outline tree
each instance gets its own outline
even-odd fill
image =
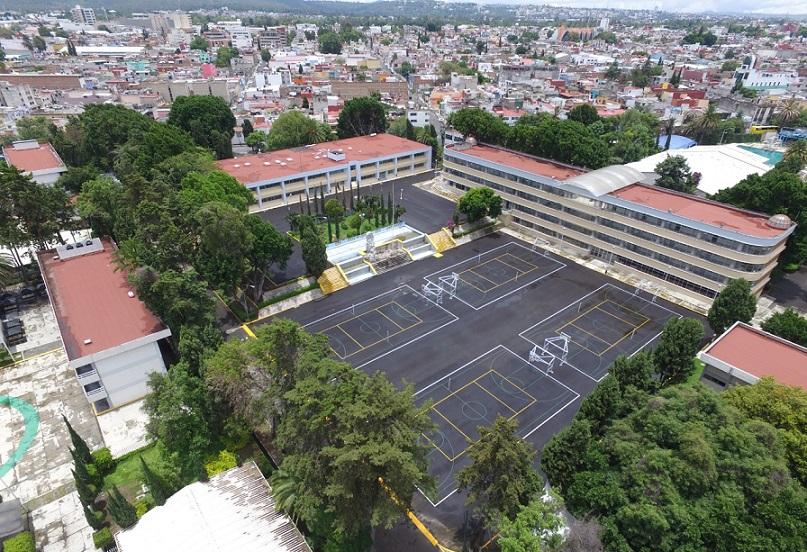
[[[184,326],[205,326],[214,322],[214,303],[208,292],[206,284],[201,280],[194,269],[188,269],[181,272],[171,269],[158,273],[147,268],[138,270],[132,278],[138,295],[146,304],[155,313],[171,328],[174,335],[179,335],[179,330]]]
[[[620,77],[621,73],[618,62],[615,60],[609,67],[605,74],[605,78],[609,80],[616,80]]]
[[[314,227],[306,226],[301,233],[301,240],[302,256],[308,273],[317,278],[324,272],[327,267],[327,259],[326,248]]]
[[[340,239],[340,222],[344,215],[345,210],[341,202],[336,199],[329,199],[325,205],[325,213],[328,219],[329,224],[334,224],[336,228],[336,240]]]
[[[260,51],[260,55],[261,59],[263,62],[267,62],[271,60],[272,58],[271,53],[269,50],[265,49],[261,49]]]
[[[585,398],[581,404],[579,413],[579,417],[589,422],[592,434],[599,435],[621,411],[622,401],[622,392],[618,380],[614,377],[609,375],[596,387],[592,393]]]
[[[217,48],[215,65],[218,67],[229,67],[231,64],[231,60],[239,56],[239,52],[236,48],[225,46]]]
[[[784,126],[788,125],[800,118],[802,114],[803,110],[801,105],[801,101],[794,97],[781,102],[776,112],[777,121]]]
[[[76,458],[80,459],[80,463],[88,464],[92,463],[92,456],[89,447],[82,437],[76,432],[63,413],[62,416],[63,420],[68,430],[70,438],[72,444],[72,448],[75,452]]]
[[[94,503],[99,491],[97,487],[89,481],[89,475],[87,474],[86,467],[83,463],[77,463],[75,467],[71,472],[73,476],[75,485],[80,501],[85,505],[90,506]],[[83,474],[81,471],[83,468]]]
[[[214,201],[205,204],[196,214],[196,224],[198,231],[198,241],[194,265],[205,280],[212,286],[234,296],[238,285],[244,280],[248,266],[247,255],[252,246],[252,236],[248,230],[243,212],[222,202]]]
[[[149,375],[149,385],[151,392],[145,399],[143,409],[148,415],[149,420],[145,428],[151,437],[158,439],[168,452],[174,458],[184,477],[190,479],[196,476],[206,457],[214,448],[219,423],[216,398],[209,393],[201,380],[193,375],[185,362],[179,362],[172,367],[167,374],[153,373]]]
[[[752,385],[734,386],[725,391],[724,398],[727,403],[737,408],[750,417],[770,424],[780,430],[782,436],[791,473],[804,485],[807,484],[807,391],[795,386],[788,386],[777,383],[769,376]]]
[[[385,132],[387,125],[386,115],[384,107],[379,100],[371,96],[354,98],[346,101],[342,110],[339,115],[337,125],[337,132],[340,138],[346,138]]]
[[[340,38],[336,33],[329,31],[319,35],[319,51],[324,54],[342,54],[342,42]]]
[[[653,352],[653,360],[658,374],[661,386],[665,386],[684,382],[694,369],[694,358],[699,349],[704,336],[704,330],[702,324],[696,319],[685,317],[683,318],[672,318],[666,323],[659,343]]]
[[[434,485],[427,473],[426,449],[420,442],[421,434],[430,432],[433,426],[427,414],[428,406],[415,404],[411,385],[398,390],[381,372],[369,376],[347,364],[326,358],[307,361],[309,375],[298,380],[293,389],[286,394],[287,410],[280,423],[277,442],[285,454],[281,468],[300,481],[299,494],[295,500],[295,509],[308,525],[324,512],[334,516],[334,530],[352,537],[366,531],[368,526],[392,526],[410,506],[412,497],[418,488],[429,490]],[[388,490],[395,494],[397,501],[392,499]]]
[[[596,109],[589,104],[580,104],[571,109],[568,114],[568,119],[579,122],[586,125],[589,125],[599,120],[599,116]]]
[[[189,133],[197,145],[214,150],[218,159],[232,157],[232,146],[231,142],[236,121],[228,105],[220,97],[200,95],[201,96],[182,96],[175,99],[169,113],[168,123],[183,129]]]
[[[785,311],[776,313],[762,323],[762,329],[777,336],[807,348],[807,319],[791,308],[787,308]]]
[[[78,195],[82,190],[83,184],[100,176],[98,170],[91,164],[78,167],[70,166],[66,172],[62,173],[58,180],[58,184],[67,191]]]
[[[414,69],[412,65],[409,61],[405,61],[401,63],[398,71],[403,77],[408,78],[408,76],[414,72]]]
[[[18,119],[15,124],[17,131],[17,135],[20,140],[29,140],[33,139],[42,142],[51,141],[55,135],[59,132],[51,120],[44,116],[29,116]]]
[[[45,51],[47,47],[45,40],[41,37],[37,35],[32,38],[31,43],[33,47],[36,51],[41,52]]]
[[[135,508],[118,490],[117,486],[114,485],[107,491],[108,497],[107,509],[117,525],[124,529],[134,526],[138,521]]]
[[[243,136],[249,136],[254,130],[253,126],[250,120],[248,119],[244,119],[242,123],[242,132]]]
[[[416,140],[416,131],[412,124],[405,115],[394,120],[390,125],[388,129],[388,133],[404,138],[412,140]]]
[[[247,136],[245,142],[247,146],[252,147],[253,153],[257,153],[261,152],[266,151],[267,147],[268,135],[265,131],[254,131]]]
[[[715,298],[707,316],[709,324],[715,334],[720,335],[733,324],[738,321],[746,323],[750,322],[756,311],[756,298],[751,292],[751,285],[746,279],[731,279]]]
[[[192,50],[198,50],[207,51],[209,47],[208,41],[202,36],[197,35],[192,38],[189,48]]]
[[[632,386],[639,390],[649,392],[653,392],[655,388],[655,383],[653,376],[655,369],[652,354],[641,352],[629,357],[622,355],[615,359],[609,370],[609,374],[614,377],[623,391],[629,386]]]
[[[720,121],[720,117],[716,112],[714,103],[710,103],[706,111],[697,110],[688,112],[684,119],[683,131],[685,135],[696,138],[698,142],[702,142],[707,134],[718,128]]]
[[[566,491],[573,481],[577,472],[582,470],[585,463],[583,455],[588,448],[592,438],[591,426],[590,422],[581,416],[575,418],[570,426],[563,429],[552,438],[542,451],[541,466],[546,473],[552,485],[562,491]]]
[[[457,480],[460,490],[468,490],[468,504],[477,503],[482,515],[489,527],[494,526],[503,518],[514,519],[521,507],[529,503],[542,488],[541,478],[533,468],[532,463],[535,456],[535,449],[516,434],[516,422],[499,416],[490,427],[479,427],[480,439],[467,450],[472,462],[458,472]]]
[[[807,140],[802,139],[795,141],[788,145],[782,160],[786,162],[790,161],[801,167],[807,166]]]
[[[451,114],[448,121],[449,125],[456,129],[465,137],[473,136],[480,142],[492,144],[502,144],[509,132],[509,128],[505,122],[500,118],[490,113],[478,108],[465,108]]]
[[[162,478],[155,473],[146,463],[141,454],[139,457],[141,468],[144,478],[144,482],[148,488],[151,495],[154,501],[157,506],[162,506],[173,493]]]
[[[291,239],[286,235],[281,233],[272,225],[256,215],[248,215],[245,220],[246,227],[251,237],[249,241],[250,246],[246,251],[247,273],[247,288],[251,290],[251,294],[256,302],[261,300],[267,279],[267,273],[274,264],[280,270],[284,270],[293,251],[293,245]]]
[[[82,503],[82,507],[85,518],[88,524],[93,530],[98,531],[104,527],[104,520],[105,516],[102,511],[96,511],[89,505],[83,502]]]
[[[553,494],[545,498],[541,497],[535,498],[528,504],[521,507],[513,520],[503,518],[499,526],[499,535],[497,543],[501,552],[547,552],[562,550],[564,521],[561,514],[562,500]]]
[[[457,206],[458,211],[466,215],[469,222],[475,222],[486,216],[494,218],[501,214],[501,208],[502,202],[501,197],[496,194],[490,188],[484,187],[473,188],[464,193],[460,199]]]
[[[693,193],[697,187],[687,161],[683,156],[677,155],[667,157],[655,166],[654,172],[659,175],[656,181],[656,185],[665,188],[686,193]]]
[[[322,142],[330,139],[330,128],[326,129],[327,125],[318,122],[299,111],[294,110],[284,112],[274,122],[266,140],[266,149],[270,151],[275,150],[295,147]]]

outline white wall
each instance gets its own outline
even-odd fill
[[[165,373],[166,369],[157,342],[152,342],[140,347],[94,362],[95,368],[108,395],[109,402],[112,408],[143,397],[149,392],[147,384],[148,374],[156,371]]]

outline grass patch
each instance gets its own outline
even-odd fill
[[[259,309],[282,301],[315,289],[319,289],[319,284],[315,281],[314,283],[283,293],[261,302],[258,306]]]
[[[327,222],[319,222],[315,224],[317,232],[323,242],[327,244],[332,242],[354,237],[371,231],[391,225],[395,223],[381,224],[376,225],[374,218],[366,218],[361,221],[361,226],[358,228],[349,224],[349,219],[355,215],[351,215],[341,220],[340,225],[340,234],[338,240],[336,236],[335,225],[331,224],[332,235],[328,237],[328,226]],[[298,232],[288,230],[287,235],[297,242],[300,242],[300,236]]]
[[[452,236],[456,239],[472,233],[488,229],[496,225],[498,221],[494,221],[465,231],[463,231],[455,234]]]
[[[140,485],[142,478],[140,459],[141,454],[148,465],[153,466],[161,461],[161,457],[160,452],[156,444],[153,444],[129,453],[117,460],[115,470],[104,478],[104,488],[110,488],[113,484],[122,489]]]
[[[705,367],[705,364],[701,361],[698,358],[693,359],[694,370],[687,379],[687,384],[692,386],[699,382]]]

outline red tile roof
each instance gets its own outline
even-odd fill
[[[702,222],[714,226],[727,229],[750,236],[769,238],[785,234],[787,230],[773,228],[767,224],[768,216],[754,213],[711,201],[688,195],[674,193],[662,188],[637,184],[633,184],[610,193],[610,195],[624,200],[681,216],[688,219]]]
[[[346,165],[350,162],[365,161],[381,157],[419,152],[428,150],[429,146],[390,134],[382,133],[375,136],[363,136],[322,143],[304,147],[287,149],[223,160],[217,162],[218,167],[244,184],[276,179],[306,172],[321,171]],[[328,150],[342,149],[346,158],[341,161],[333,161],[326,156]]]
[[[782,384],[799,386],[807,390],[807,349],[801,347],[763,331],[744,324],[737,324],[712,344],[704,353],[759,378],[769,376]]]
[[[162,323],[139,298],[127,296],[132,289],[128,282],[126,272],[118,268],[114,261],[115,246],[109,240],[103,240],[104,250],[59,260],[54,249],[38,253],[38,258],[60,329],[65,349],[71,361],[127,343],[165,329]],[[92,343],[85,343],[89,338]]]
[[[509,167],[560,181],[583,174],[584,171],[549,161],[485,145],[475,145],[466,149],[456,150],[460,153],[476,157]]]
[[[12,146],[3,147],[3,153],[7,162],[22,172],[31,172],[52,169],[66,169],[66,167],[57,153],[50,143],[41,143],[38,148],[22,149],[16,149]]]

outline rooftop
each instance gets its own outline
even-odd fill
[[[274,151],[218,161],[218,167],[246,185],[258,182],[278,179],[301,173],[321,171],[340,168],[351,162],[363,161],[400,154],[418,152],[428,150],[429,146],[390,134],[382,133],[374,136],[362,136],[301,147]],[[344,152],[345,158],[337,161],[328,158],[328,152],[340,149]]]
[[[170,497],[165,504],[146,513],[133,528],[115,534],[119,552],[151,552],[161,550],[189,550],[195,552],[217,552],[228,550],[243,552],[311,552],[310,547],[289,517],[278,511],[270,487],[253,461],[212,477],[208,483],[197,482],[183,488]]]
[[[703,352],[705,354],[758,378],[769,376],[774,378],[778,383],[797,386],[807,389],[807,349],[746,324],[736,323]]]
[[[138,297],[128,295],[132,289],[128,282],[126,272],[118,267],[114,260],[115,246],[109,240],[101,240],[102,249],[61,260],[55,249],[39,252],[38,259],[56,317],[68,359],[74,360],[134,341],[166,329],[162,323]]]
[[[584,174],[585,171],[524,154],[518,153],[495,147],[477,144],[463,149],[451,148],[463,154],[480,158],[495,163],[537,175],[562,181],[572,177]]]
[[[40,171],[57,170],[59,169],[66,170],[66,166],[50,143],[39,143],[35,140],[26,140],[12,143],[12,145],[3,147],[2,151],[7,162],[22,172],[27,172],[32,173]]]
[[[786,234],[788,230],[773,228],[767,224],[768,216],[743,210],[726,205],[689,195],[681,194],[657,187],[640,184],[633,184],[610,193],[611,196],[633,203],[641,205],[713,226],[733,231],[745,235],[763,238],[770,238]]]

